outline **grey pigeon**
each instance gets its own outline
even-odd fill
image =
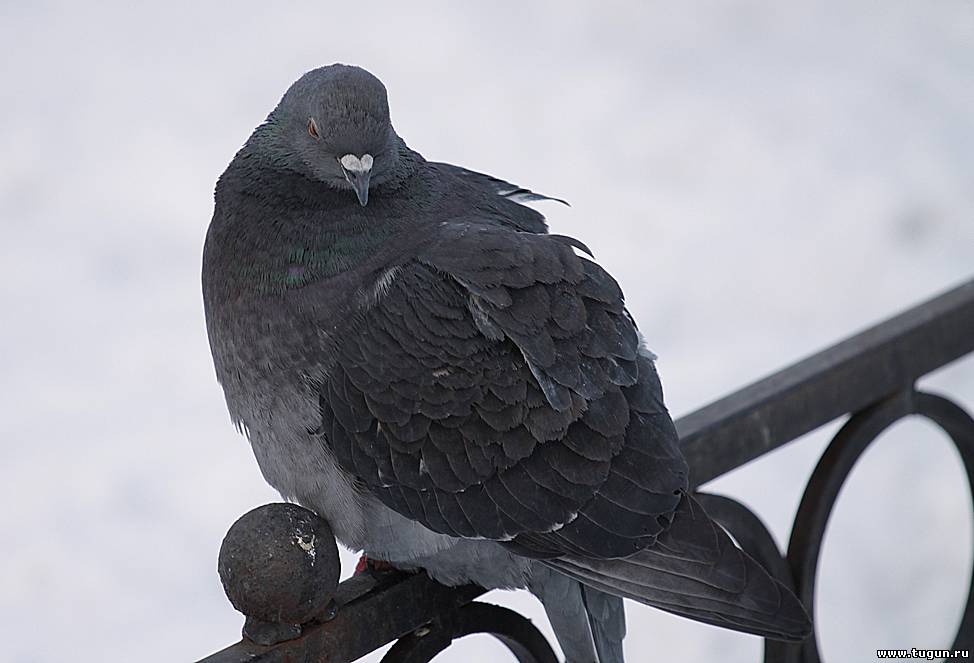
[[[248,437],[265,479],[284,496],[325,516],[342,545],[403,569],[421,569],[447,585],[475,582],[487,588],[527,588],[540,598],[570,663],[622,663],[623,597],[706,623],[777,639],[799,640],[809,633],[809,618],[797,599],[729,539],[688,492],[687,470],[651,355],[626,309],[620,288],[577,240],[548,233],[543,215],[521,203],[545,198],[499,179],[452,165],[427,161],[408,147],[391,126],[385,87],[361,68],[335,64],[302,75],[240,150],[219,179],[203,257],[203,291],[211,351],[232,419]]]

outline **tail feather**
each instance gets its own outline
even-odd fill
[[[624,663],[623,641],[626,634],[626,627],[624,606],[622,597],[604,593],[586,585],[582,585],[581,591],[599,663]]]
[[[592,628],[592,621],[583,594],[586,587],[574,579],[552,569],[541,567],[532,576],[530,590],[541,600],[555,635],[564,654],[566,663],[624,663],[623,659],[600,661],[596,641],[597,637]]]
[[[708,517],[702,507],[691,496],[685,495],[674,515],[672,527],[663,534],[656,545],[624,559],[598,559],[570,556],[544,561],[550,566],[597,590],[624,597],[699,621],[775,639],[801,640],[810,632],[810,619],[795,595],[768,574],[755,560],[735,546],[726,533]]]

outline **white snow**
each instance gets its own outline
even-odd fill
[[[545,203],[553,231],[581,238],[622,285],[633,314],[655,352],[671,409],[680,415],[974,274],[974,9],[968,0],[880,0],[643,2],[431,3],[425,10],[394,3],[188,3],[4,3],[0,10],[0,224],[0,539],[0,630],[6,659],[17,661],[192,661],[237,639],[242,621],[221,594],[216,555],[225,530],[242,512],[278,497],[264,484],[245,439],[234,432],[211,367],[202,314],[198,266],[216,177],[299,74],[323,63],[358,60],[386,82],[396,129],[428,158],[457,163],[572,202],[571,208]],[[966,593],[971,552],[970,500],[956,455],[927,423],[900,423],[866,455],[843,494],[824,548],[818,615],[826,660],[872,660],[875,648],[947,647]],[[711,487],[747,500],[785,542],[802,487],[833,426],[734,473]],[[759,641],[630,605],[629,660],[756,661]],[[974,407],[974,361],[968,359],[924,382]],[[468,638],[450,650],[455,660],[499,661],[499,647]],[[549,632],[537,601],[522,593],[491,595],[531,616]]]
[[[316,537],[313,533],[309,535],[296,535],[292,541],[301,548],[310,557],[312,566],[313,566],[316,560]]]

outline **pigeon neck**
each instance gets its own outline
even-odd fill
[[[209,256],[229,295],[250,293],[256,295],[282,293],[381,261],[385,253],[397,244],[390,238],[403,229],[398,217],[379,212],[378,205],[362,208],[349,192],[330,189],[292,172],[245,169],[222,179],[217,191],[217,210],[208,234]],[[282,223],[278,212],[288,209],[287,221]]]

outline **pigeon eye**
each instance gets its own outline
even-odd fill
[[[320,139],[318,128],[314,118],[309,118],[308,123],[308,133],[316,139]]]

